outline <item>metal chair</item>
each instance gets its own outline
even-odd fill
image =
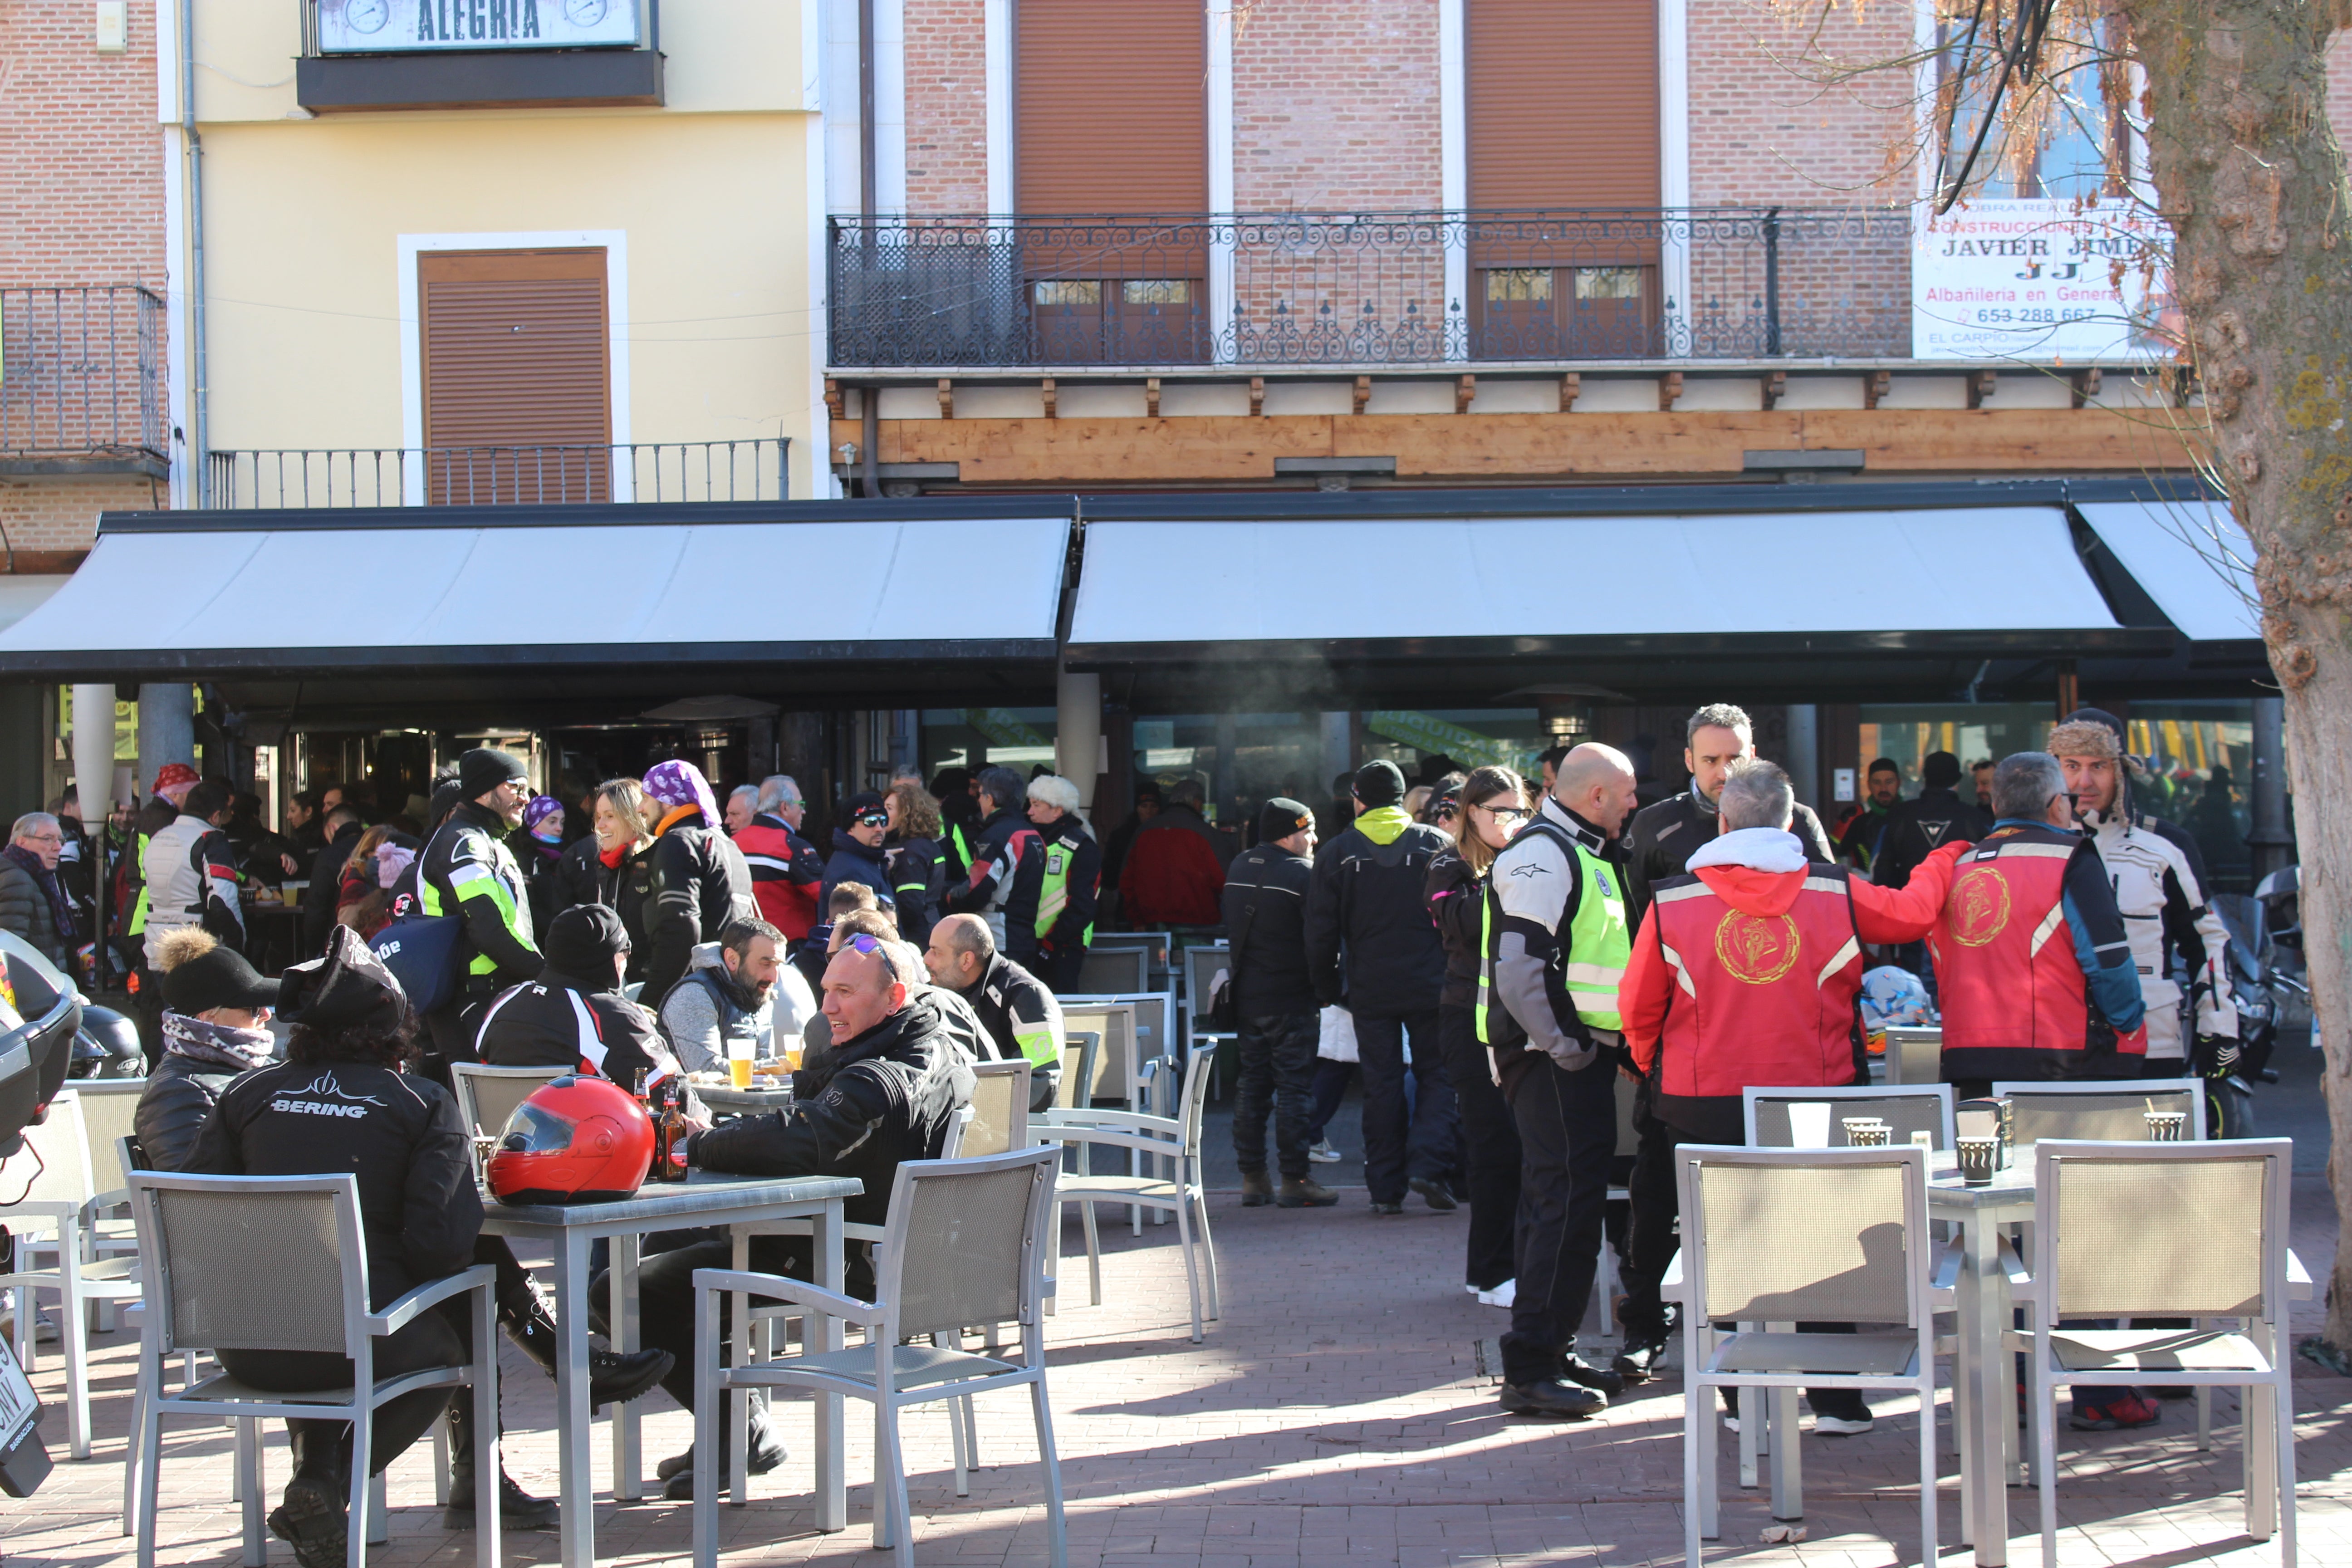
[[[295,1177],[195,1176],[134,1172],[127,1178],[142,1245],[140,1263],[146,1295],[138,1373],[143,1415],[131,1436],[140,1467],[136,1559],[140,1568],[153,1568],[163,1418],[181,1415],[236,1420],[247,1563],[259,1564],[265,1549],[258,1421],[270,1418],[346,1420],[352,1424],[348,1564],[362,1568],[370,1533],[371,1417],[379,1405],[418,1389],[471,1384],[475,1403],[477,1541],[478,1568],[497,1568],[499,1559],[495,1269],[479,1264],[419,1287],[372,1312],[356,1179],[348,1173]],[[225,1373],[204,1379],[176,1394],[163,1393],[165,1361],[182,1351],[226,1349],[329,1352],[352,1360],[352,1387],[310,1394],[278,1394],[253,1388]],[[436,1303],[471,1295],[473,1361],[378,1380],[373,1373],[373,1336],[394,1333]]]
[[[1148,989],[1150,973],[1150,953],[1145,948],[1126,946],[1096,946],[1089,949],[1082,961],[1076,994],[1092,995],[1143,992]]]
[[[974,1067],[975,1084],[969,1108],[972,1117],[961,1143],[961,1158],[978,1157],[1031,1146],[1027,1122],[1033,1068],[1026,1060],[981,1062]]]
[[[2101,1142],[2047,1138],[2037,1142],[2032,1278],[2018,1289],[2030,1308],[2032,1395],[2039,1420],[2035,1458],[2041,1495],[2042,1563],[2057,1564],[2055,1401],[2060,1387],[2162,1383],[2242,1390],[2246,1532],[2258,1542],[2278,1533],[2282,1564],[2296,1563],[2290,1302],[2295,1265],[2287,1246],[2293,1142],[2285,1139],[2193,1142]],[[2095,1329],[2070,1326],[2069,1320],[2127,1320],[2137,1317],[2189,1318],[2191,1329]]]
[[[1084,1106],[1088,1102],[1083,1088],[1093,1083],[1102,1037],[1099,1031],[1070,1031],[1065,1033],[1061,1076],[1055,1089],[1055,1109],[1071,1109]]]
[[[1992,1095],[2011,1101],[2014,1147],[2021,1152],[2043,1139],[2141,1142],[2147,1140],[2146,1110],[2179,1111],[2189,1114],[2189,1137],[2195,1142],[2206,1139],[2204,1085],[2195,1079],[2070,1082],[2022,1081],[1994,1082]]]
[[[1056,1201],[1079,1204],[1087,1247],[1092,1305],[1101,1305],[1099,1244],[1092,1206],[1099,1202],[1137,1205],[1174,1215],[1185,1264],[1192,1312],[1192,1340],[1202,1341],[1204,1274],[1209,1321],[1222,1316],[1216,1267],[1206,1207],[1200,1142],[1210,1058],[1207,1052],[1195,1054],[1182,1086],[1180,1115],[1173,1119],[1136,1113],[1089,1110],[1049,1112],[1031,1125],[1041,1140],[1060,1142],[1081,1148],[1106,1145],[1173,1162],[1174,1176],[1064,1174]]]
[[[57,1325],[66,1363],[68,1452],[74,1459],[88,1459],[91,1454],[88,1336],[91,1306],[135,1301],[142,1295],[135,1257],[98,1258],[93,1240],[97,1214],[92,1160],[79,1094],[68,1089],[51,1100],[45,1121],[25,1128],[23,1152],[12,1157],[7,1181],[15,1181],[19,1165],[27,1172],[22,1199],[0,1210],[0,1217],[16,1237],[16,1267],[0,1279],[16,1296],[15,1353],[28,1375],[35,1368],[38,1293],[52,1292],[58,1298]],[[31,1267],[29,1253],[53,1254],[51,1267]]]
[[[895,1551],[898,1568],[911,1568],[914,1550],[898,1418],[904,1406],[1024,1386],[1030,1390],[1044,1473],[1052,1563],[1066,1568],[1065,1518],[1046,1385],[1042,1323],[1046,1228],[1053,1222],[1055,1154],[1050,1148],[1029,1148],[973,1160],[906,1163],[898,1169],[876,1270],[877,1300],[869,1304],[786,1278],[739,1270],[697,1269],[694,1279],[698,1314],[693,1535],[695,1568],[716,1568],[719,1424],[722,1394],[770,1387],[801,1387],[868,1400],[876,1405],[873,1546]],[[721,1365],[720,1297],[729,1292],[741,1314],[754,1296],[782,1302],[771,1312],[828,1315],[866,1327],[866,1344],[859,1348],[729,1367]],[[955,1344],[970,1322],[1018,1322],[1024,1340],[1020,1363],[909,1341],[926,1335]]]
[[[1792,1148],[1790,1105],[1827,1102],[1830,1106],[1830,1147],[1847,1147],[1842,1122],[1846,1118],[1872,1116],[1888,1123],[1893,1145],[1909,1144],[1915,1132],[1927,1132],[1936,1150],[1951,1150],[1955,1145],[1953,1089],[1939,1083],[1822,1088],[1748,1088],[1742,1091],[1745,1134],[1749,1146]]]
[[[1801,1387],[1898,1388],[1915,1393],[1922,1410],[1919,1451],[1924,1562],[1935,1562],[1937,1534],[1934,1323],[1937,1290],[1949,1294],[1959,1264],[1958,1251],[1947,1249],[1931,1281],[1927,1151],[1907,1145],[1869,1149],[1784,1151],[1686,1145],[1676,1152],[1683,1243],[1681,1257],[1685,1376],[1685,1558],[1692,1568],[1701,1563],[1701,1540],[1719,1535],[1714,1389],[1748,1387],[1769,1398],[1742,1401],[1743,1431],[1769,1402],[1780,1434],[1772,1447],[1774,1513],[1802,1506],[1794,1403]],[[1801,1320],[1892,1325],[1875,1333],[1808,1333],[1781,1329]],[[1726,1321],[1766,1325],[1718,1336],[1710,1325]]]
[[[461,1062],[451,1063],[452,1083],[461,1122],[480,1135],[496,1136],[501,1132],[509,1118],[531,1092],[572,1070],[565,1068],[504,1068]]]
[[[1891,1026],[1885,1029],[1886,1047],[1884,1058],[1886,1084],[1902,1086],[1936,1084],[1941,1080],[1942,1032],[1940,1026]]]

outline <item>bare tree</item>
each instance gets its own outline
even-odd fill
[[[2328,1173],[2338,1215],[2352,1215],[2352,779],[2339,764],[2352,756],[2352,210],[2345,155],[2328,119],[2326,51],[2336,31],[2352,24],[2352,0],[1937,0],[1934,44],[1895,58],[1832,59],[1820,46],[1837,13],[1862,9],[1863,0],[1770,0],[1791,27],[1793,59],[1821,82],[1910,69],[1920,83],[1910,152],[1938,160],[1927,184],[1939,205],[1963,199],[1991,173],[2019,164],[2060,116],[2094,110],[2127,116],[2145,145],[2146,188],[2172,236],[2168,267],[2177,356],[2205,391],[2201,410],[2182,426],[2194,459],[2223,490],[2254,550],[2263,636],[2284,700],[2315,1026],[2327,1051],[2323,1080],[2334,1138]],[[2352,1248],[2339,1248],[2330,1290],[2325,1348],[2352,1359]],[[2120,136],[2111,142],[2116,195],[2133,191]]]

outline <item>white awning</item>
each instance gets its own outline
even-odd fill
[[[0,633],[0,672],[158,666],[266,670],[277,664],[320,668],[415,665],[1051,657],[1066,553],[1068,520],[683,522],[341,527],[310,521],[278,528],[172,527],[165,513],[155,524],[106,529],[79,571],[46,604]]]
[[[2242,640],[2261,637],[2257,597],[2252,578],[2253,549],[2226,504],[2209,501],[2137,501],[2078,503],[2077,509],[2120,563],[2174,626],[2193,641]]]
[[[1139,645],[1355,644],[1451,639],[1538,639],[1554,647],[1593,639],[1821,636],[1864,647],[1915,647],[1956,637],[2118,629],[2105,602],[2077,559],[2065,513],[2054,505],[1908,510],[1289,521],[1092,521],[1069,641],[1092,658],[1150,657]]]
[[[56,595],[70,579],[66,574],[0,574],[0,629],[15,625]]]

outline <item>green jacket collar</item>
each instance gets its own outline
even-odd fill
[[[1412,819],[1398,805],[1388,805],[1364,811],[1355,818],[1354,826],[1378,846],[1386,847],[1399,837],[1405,829],[1412,825]]]

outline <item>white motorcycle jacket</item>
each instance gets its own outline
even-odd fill
[[[2084,813],[2123,914],[2146,1005],[2148,1059],[2184,1060],[2190,1036],[2184,1027],[2187,1006],[2168,955],[2178,953],[2189,968],[2190,995],[2194,998],[2194,1034],[2235,1040],[2239,1029],[2226,965],[2227,930],[2211,909],[2183,850],[2127,807],[2116,816]]]

